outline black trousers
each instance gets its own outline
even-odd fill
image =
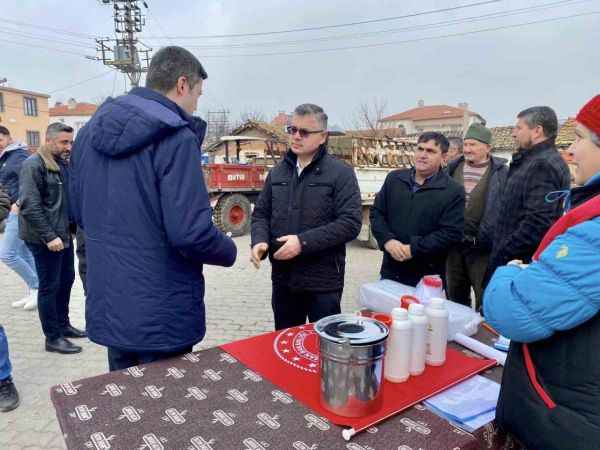
[[[131,367],[177,356],[191,352],[193,347],[192,346],[172,352],[136,352],[120,350],[112,347],[108,347],[108,354],[109,370],[112,371],[123,370]]]
[[[275,329],[278,330],[305,324],[308,318],[308,322],[315,322],[322,318],[330,315],[339,314],[341,310],[340,306],[342,294],[342,290],[326,292],[318,292],[303,290],[293,290],[286,286],[273,284],[272,295],[272,306],[274,314]]]
[[[448,298],[453,301],[467,306],[471,306],[471,287],[473,288],[476,299],[476,309],[479,311],[483,304],[484,278],[488,265],[489,254],[478,249],[460,248],[454,248],[450,250],[447,259],[447,288]]]
[[[73,243],[69,242],[68,247],[58,252],[51,252],[46,245],[26,243],[33,255],[39,280],[38,301],[38,310],[43,332],[48,340],[53,340],[62,336],[62,330],[69,325],[69,305],[71,290],[75,277],[74,264]]]

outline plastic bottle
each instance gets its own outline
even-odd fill
[[[388,339],[387,344],[384,366],[384,378],[391,382],[398,383],[406,381],[409,376],[409,372],[411,353],[412,324],[408,318],[408,312],[402,308],[395,308],[391,311],[393,320]]]
[[[412,343],[411,360],[409,368],[410,375],[416,376],[422,374],[425,368],[425,361],[428,319],[425,313],[425,309],[424,305],[414,303],[409,305],[409,311],[408,316],[412,325]]]
[[[449,314],[446,308],[444,300],[440,298],[432,298],[426,308],[425,312],[428,319],[426,354],[426,364],[433,366],[439,366],[444,364],[446,357],[446,353],[448,333],[448,320]]]
[[[439,298],[443,297],[443,283],[441,277],[438,275],[429,275],[423,277],[418,284],[416,290],[415,295],[421,303],[428,304],[431,299],[435,297]]]

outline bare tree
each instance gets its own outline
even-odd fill
[[[257,107],[245,107],[241,112],[239,118],[239,123],[241,124],[245,123],[249,121],[262,122],[266,122],[266,117],[264,112]]]
[[[385,113],[387,108],[387,101],[382,98],[373,97],[370,101],[362,101],[354,113],[354,116],[352,122],[352,127],[357,130],[362,130],[367,132],[373,137],[382,137],[381,130],[386,126],[380,121],[385,117]]]

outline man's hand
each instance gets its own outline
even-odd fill
[[[384,247],[387,252],[392,256],[392,258],[400,262],[402,262],[412,258],[411,250],[410,249],[410,245],[406,245],[399,241],[395,239],[391,239],[385,243]]]
[[[251,251],[251,255],[250,260],[257,270],[260,268],[260,263],[264,254],[268,251],[268,244],[263,242],[264,243],[259,243],[254,245]]]
[[[280,237],[276,240],[279,242],[286,242],[273,256],[274,259],[279,260],[288,260],[292,259],[297,256],[301,253],[302,249],[299,239],[297,235],[288,235]]]
[[[11,206],[10,212],[16,215],[18,215],[20,211],[20,210],[19,206],[15,203],[14,202]]]
[[[403,256],[404,259],[402,260],[405,261],[410,260],[412,257],[411,248],[409,244],[401,244],[401,252]]]
[[[64,250],[64,245],[62,240],[58,237],[47,243],[47,246],[50,251],[54,252],[58,252]]]

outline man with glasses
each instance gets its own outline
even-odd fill
[[[389,173],[371,209],[370,218],[373,233],[384,253],[381,271],[382,278],[389,279],[414,287],[423,276],[435,274],[445,277],[445,265],[448,249],[453,245],[461,242],[463,236],[465,196],[464,188],[441,169],[443,158],[449,147],[448,139],[442,134],[435,132],[426,132],[419,137],[415,157],[415,167],[410,169],[400,169]]]
[[[329,315],[340,313],[340,303],[344,284],[345,254],[345,243],[356,238],[361,228],[361,200],[359,187],[352,167],[327,153],[327,116],[321,107],[311,104],[304,104],[296,107],[290,126],[286,128],[290,137],[290,148],[282,161],[270,171],[255,207],[252,218],[252,248],[251,261],[258,269],[262,259],[269,255],[272,266],[272,303],[276,330],[304,324],[308,320],[313,322]]]

